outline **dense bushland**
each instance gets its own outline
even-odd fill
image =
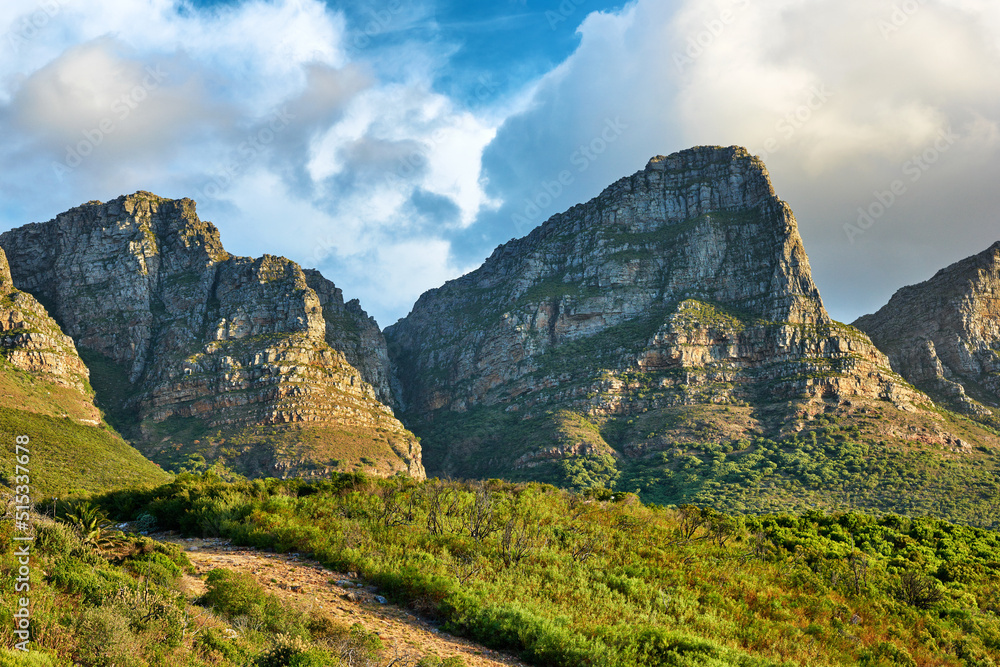
[[[605,487],[635,493],[646,503],[705,505],[729,513],[803,512],[812,509],[935,516],[962,523],[1000,530],[1000,450],[990,441],[957,454],[941,445],[885,435],[888,425],[900,433],[932,432],[943,429],[974,443],[986,430],[961,417],[942,410],[942,424],[926,415],[913,415],[882,406],[851,417],[821,414],[802,422],[801,432],[757,434],[736,440],[722,436],[719,425],[744,419],[737,406],[702,406],[651,410],[645,414],[596,420],[564,410],[524,419],[521,413],[494,406],[476,406],[463,413],[446,411],[412,427],[421,437],[426,462],[446,463],[446,473],[463,478],[483,478],[493,475],[498,457],[509,459],[503,476],[514,481],[538,481],[578,491]],[[557,445],[567,449],[587,442],[589,453],[531,458]],[[655,385],[656,375],[642,379],[634,373],[630,381]],[[531,466],[515,464],[524,456],[531,460]]]
[[[929,518],[819,513],[738,517],[692,506],[663,508],[642,505],[634,495],[599,491],[575,494],[537,483],[376,480],[355,473],[319,482],[264,480],[227,482],[211,474],[183,476],[153,491],[115,492],[100,499],[105,508],[125,519],[149,512],[161,525],[196,534],[229,536],[238,543],[307,553],[332,568],[356,570],[392,598],[442,622],[446,628],[497,648],[514,649],[536,665],[958,665],[993,666],[1000,651],[1000,534]]]

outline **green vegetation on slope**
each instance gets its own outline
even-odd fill
[[[932,519],[819,513],[738,518],[690,506],[673,509],[641,506],[632,495],[604,492],[576,495],[540,484],[413,482],[344,475],[317,483],[262,481],[227,483],[211,475],[182,477],[154,491],[109,493],[101,502],[125,515],[148,512],[164,525],[190,532],[219,531],[239,543],[306,553],[333,568],[355,570],[393,598],[443,622],[446,628],[497,648],[516,649],[535,665],[623,667],[651,665],[921,665],[994,667],[1000,643],[1000,534]]]
[[[159,423],[148,422],[148,432],[155,434],[151,444],[140,444],[143,453],[166,469],[176,472],[191,467],[191,459],[201,457],[208,465],[219,464],[247,477],[274,476],[281,473],[299,477],[326,476],[329,471],[350,472],[359,470],[388,477],[400,469],[400,464],[410,464],[408,446],[399,434],[386,428],[357,425],[343,426],[303,423],[211,429],[202,418],[173,416]]]
[[[11,455],[0,457],[0,484],[11,486],[14,472],[13,444],[17,436],[28,436],[32,492],[36,498],[105,491],[123,487],[161,484],[170,479],[168,475],[134,449],[104,422],[92,425],[79,421],[100,418],[87,395],[16,368],[4,360],[0,360],[0,436]]]
[[[29,439],[31,490],[35,499],[51,496],[64,497],[68,495],[98,492],[127,487],[162,484],[171,477],[144,457],[107,427],[82,425],[69,419],[36,414],[0,406],[0,436],[9,455],[0,458],[0,483],[13,487],[14,468],[13,445],[15,437],[27,435]]]
[[[496,406],[478,406],[463,413],[441,411],[434,420],[418,425],[429,475],[480,478],[499,476],[512,481],[539,481],[570,489],[605,488],[637,493],[644,502],[664,505],[694,503],[727,512],[759,513],[816,509],[895,513],[914,516],[928,515],[987,528],[1000,528],[1000,450],[982,446],[955,453],[940,445],[884,436],[886,420],[902,414],[890,406],[850,417],[821,415],[804,423],[803,431],[779,437],[731,436],[726,418],[738,429],[761,432],[742,407],[724,405],[668,408],[599,422],[568,410],[535,413],[530,420]],[[961,429],[976,427],[946,413],[947,428],[968,437]],[[907,414],[915,431],[923,419]]]
[[[41,667],[174,667],[228,666],[281,667],[382,667],[388,662],[379,637],[357,625],[347,628],[319,609],[298,608],[269,594],[249,575],[218,568],[208,573],[205,596],[192,600],[180,578],[192,566],[179,546],[105,530],[97,540],[92,531],[70,529],[68,525],[34,515],[35,538],[31,546],[31,621],[32,641],[27,654],[15,650],[14,617],[18,598],[27,594],[14,590],[19,565],[12,537],[13,516],[7,514],[0,523],[0,666],[27,665]]]
[[[130,438],[139,420],[137,408],[127,405],[129,399],[135,397],[126,367],[99,353],[80,347],[79,354],[90,372],[90,382],[95,391],[95,403],[104,413],[105,419],[119,432]]]

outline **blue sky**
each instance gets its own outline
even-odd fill
[[[381,0],[336,3],[317,0],[6,0],[0,17],[0,230],[47,218],[82,202],[143,190],[197,200],[200,217],[217,223],[229,251],[244,255],[281,254],[322,271],[386,326],[405,314],[420,293],[478,266],[494,248],[644,166],[649,157],[701,144],[743,145],[765,159],[779,196],[792,204],[818,284],[831,314],[847,322],[882,305],[894,291],[997,241],[1000,167],[1000,3],[978,0],[639,0],[628,2],[501,0],[487,3]],[[563,171],[573,174],[569,185],[556,184]]]

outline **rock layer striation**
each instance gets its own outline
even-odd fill
[[[124,427],[149,454],[177,458],[195,451],[251,474],[321,474],[336,468],[366,467],[384,475],[403,470],[419,478],[423,475],[419,445],[392,414],[386,345],[375,324],[354,301],[345,305],[340,290],[316,271],[307,272],[288,259],[267,255],[256,259],[233,256],[224,250],[216,226],[200,220],[191,199],[170,200],[141,192],[106,203],[92,202],[63,213],[49,222],[31,224],[0,235],[0,243],[11,259],[14,283],[44,302],[93,367],[99,367],[109,396],[117,394]]]
[[[89,386],[89,371],[78,354],[72,339],[63,333],[44,307],[31,295],[15,288],[7,258],[0,248],[0,355],[15,368],[75,391],[80,394],[82,402],[88,406],[85,422],[96,425],[101,421],[97,409],[92,403],[92,397]]]
[[[968,413],[998,423],[993,411],[1000,406],[1000,241],[980,254],[970,257],[941,270],[927,281],[898,290],[887,304],[876,313],[859,318],[854,325],[867,333],[891,361],[893,368],[915,385],[947,403]]]
[[[651,159],[644,169],[615,183],[591,201],[554,216],[525,237],[498,247],[479,269],[422,295],[409,315],[385,331],[392,358],[398,370],[407,417],[432,451],[426,458],[433,473],[464,471],[454,460],[486,457],[494,463],[478,470],[485,474],[547,458],[599,452],[616,458],[643,450],[627,436],[611,439],[609,424],[642,414],[693,405],[743,407],[793,400],[840,404],[856,399],[887,401],[906,411],[925,398],[892,371],[887,360],[861,331],[833,321],[823,307],[791,209],[776,196],[763,163],[740,148],[701,147]],[[470,439],[462,435],[464,419],[482,423],[490,411],[539,424],[554,421],[565,446],[536,449],[497,431]],[[758,413],[729,434],[735,439],[760,428]]]

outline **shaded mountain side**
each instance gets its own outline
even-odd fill
[[[689,485],[664,496],[663,489],[686,473],[671,453],[709,445],[720,451],[691,455],[699,461],[733,462],[746,452],[778,450],[829,417],[850,430],[874,416],[893,427],[858,435],[877,444],[865,457],[880,458],[879,448],[941,447],[941,456],[952,456],[952,443],[973,439],[988,449],[968,456],[991,461],[995,436],[936,412],[929,398],[901,378],[863,332],[832,320],[823,307],[791,209],[776,197],[763,164],[743,149],[701,147],[651,159],[645,169],[610,186],[595,199],[555,216],[527,236],[499,247],[479,269],[422,295],[410,314],[385,332],[402,387],[405,421],[421,438],[429,474],[542,480],[577,487],[632,482],[647,496],[682,501],[695,495]],[[928,433],[935,444],[911,442],[911,433]],[[697,478],[718,484],[724,475],[706,474]],[[758,505],[782,494],[761,491]],[[735,488],[748,482],[736,477],[723,483]]]
[[[895,370],[939,401],[996,427],[1000,426],[1000,241],[983,252],[956,263],[940,271],[927,281],[898,290],[887,304],[876,313],[859,318],[854,325],[866,332],[888,356]]]
[[[35,500],[51,494],[64,495],[74,492],[99,492],[129,486],[158,484],[167,481],[169,476],[135,450],[103,421],[101,413],[95,405],[87,368],[78,355],[72,339],[64,334],[42,305],[31,295],[14,288],[6,255],[0,249],[0,433],[10,454],[0,459],[0,479],[5,486],[22,485],[17,477],[25,472],[15,470],[14,443],[27,443],[29,487]]]
[[[122,432],[155,461],[177,466],[196,453],[251,475],[324,475],[333,470],[365,469],[383,476],[400,472],[423,477],[419,444],[395,417],[387,399],[391,395],[385,342],[373,321],[353,302],[345,305],[340,291],[317,272],[307,273],[288,259],[266,255],[257,259],[232,256],[224,250],[214,225],[200,220],[190,199],[170,200],[141,192],[105,203],[89,202],[47,222],[27,225],[0,235],[0,244],[12,259],[14,282],[46,303],[92,367],[99,402]]]

